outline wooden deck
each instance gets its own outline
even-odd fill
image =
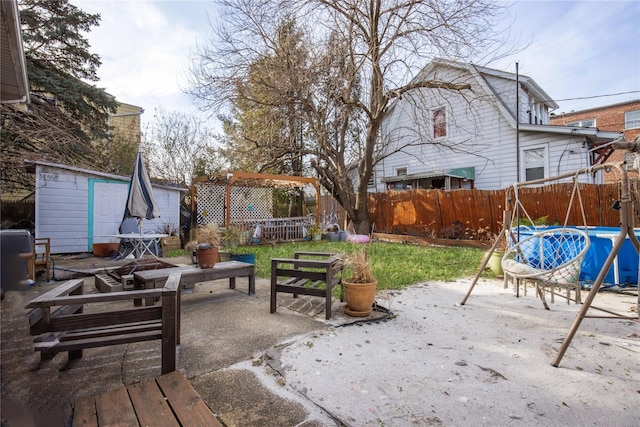
[[[199,395],[179,371],[174,371],[148,381],[133,384],[106,392],[100,395],[81,399],[75,402],[72,427],[83,426],[151,426],[220,427],[220,424]]]

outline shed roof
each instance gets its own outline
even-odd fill
[[[53,167],[79,173],[110,179],[130,182],[130,177],[118,175],[87,169],[80,168],[72,166],[43,161],[25,159],[28,168],[38,166]],[[179,185],[166,184],[154,182],[151,183],[156,187],[174,190],[186,193],[188,189]]]

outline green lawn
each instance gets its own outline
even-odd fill
[[[369,254],[373,269],[379,283],[378,289],[399,289],[418,282],[429,280],[455,280],[460,278],[473,276],[481,261],[485,251],[481,249],[453,247],[424,247],[399,243],[375,242],[369,245]],[[234,251],[238,253],[256,253],[256,276],[266,278],[270,278],[270,259],[278,257],[291,258],[296,251],[338,252],[347,253],[359,249],[363,245],[343,242],[303,242],[283,243],[275,245],[262,245],[238,247]]]

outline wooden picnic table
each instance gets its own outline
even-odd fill
[[[105,392],[99,395],[80,399],[74,403],[73,422],[73,427],[80,426],[167,426],[220,427],[219,423],[205,403],[180,371],[174,371],[147,381],[134,383],[128,386]]]

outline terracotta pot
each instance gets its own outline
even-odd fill
[[[199,267],[204,269],[209,268],[213,268],[215,264],[219,259],[219,248],[217,247],[206,249],[196,249],[196,255]]]
[[[365,283],[352,283],[344,281],[343,280],[344,294],[346,305],[344,309],[345,313],[352,316],[367,316],[371,313],[372,307],[375,297],[377,286],[377,282]]]
[[[93,243],[93,255],[97,257],[111,257],[117,255],[118,251],[119,243]]]

